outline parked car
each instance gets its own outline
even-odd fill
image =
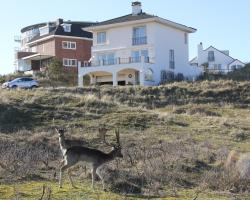
[[[32,89],[38,87],[39,85],[38,81],[33,79],[29,77],[20,77],[8,82],[6,82],[2,84],[2,88],[13,88],[11,89],[18,88],[28,88]]]

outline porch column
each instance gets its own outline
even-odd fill
[[[139,76],[140,82],[140,86],[144,86],[144,70],[142,70],[144,69],[140,70],[140,76],[139,74],[140,78]]]
[[[118,85],[117,82],[117,73],[115,72],[112,73],[113,82],[113,86],[117,86]]]
[[[78,87],[83,87],[83,77],[80,73],[78,76]]]
[[[91,85],[95,85],[96,83],[96,77],[93,75],[89,75],[90,77],[90,83]]]

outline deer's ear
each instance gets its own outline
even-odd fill
[[[55,130],[58,134],[59,132],[59,131],[56,127]]]

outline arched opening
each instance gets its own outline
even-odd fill
[[[89,85],[113,85],[113,80],[112,73],[111,73],[104,71],[96,71],[85,75],[84,77],[83,75],[83,80],[84,86]]]
[[[117,74],[117,79],[118,85],[138,85],[139,83],[139,71],[134,69],[124,69],[120,71]]]
[[[153,81],[153,70],[150,68],[148,68],[145,72],[145,81]]]

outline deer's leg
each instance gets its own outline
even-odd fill
[[[85,175],[86,177],[87,172],[87,168],[85,164],[84,169]]]
[[[94,189],[94,181],[96,174],[96,167],[93,166],[91,171],[92,175],[92,189]]]
[[[106,191],[105,186],[104,178],[102,174],[101,173],[100,168],[97,168],[96,173],[99,177],[101,179],[103,190]]]
[[[59,163],[59,167],[62,167],[63,166],[65,161],[64,160],[63,158]]]
[[[70,166],[66,164],[67,165],[62,166],[60,169],[59,183],[59,187],[62,188],[62,177],[63,171],[64,171],[70,167]]]
[[[71,173],[73,169],[71,168],[69,168],[68,171],[68,175],[70,183],[73,188],[77,188],[76,187],[73,183],[71,175]]]

